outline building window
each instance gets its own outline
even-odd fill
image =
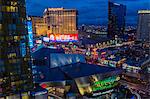
[[[10,6],[2,6],[2,11],[5,12],[18,12],[18,7]]]
[[[38,66],[45,66],[46,64],[46,63],[45,59],[37,60],[38,59],[34,60],[33,61],[33,65]]]

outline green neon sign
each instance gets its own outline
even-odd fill
[[[107,89],[112,88],[118,85],[118,82],[117,82],[120,78],[121,77],[113,76],[115,77],[110,77],[105,79],[101,81],[94,82],[94,84],[92,86],[92,91],[98,91]]]

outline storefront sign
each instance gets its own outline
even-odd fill
[[[47,94],[47,91],[42,91],[40,92],[34,92],[30,94],[33,96],[42,95]]]
[[[48,92],[44,91],[46,92],[40,92],[35,94],[35,96],[40,95],[46,94]]]
[[[38,44],[41,44],[42,42],[42,40],[36,40],[37,45]]]
[[[95,93],[92,95],[94,96],[102,95],[110,93],[114,91],[113,89],[103,92]]]
[[[94,82],[94,84],[92,86],[92,91],[98,91],[107,89],[115,87],[118,83],[117,81],[120,80],[120,77],[119,77],[113,76],[115,77],[110,77],[105,79],[101,81]]]
[[[50,38],[48,37],[43,37],[43,41],[45,42],[49,42],[50,40]]]
[[[51,34],[49,35],[50,41],[59,42],[63,42],[76,41],[78,40],[78,34]]]

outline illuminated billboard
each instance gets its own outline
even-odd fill
[[[48,36],[50,41],[57,42],[74,42],[78,41],[78,34],[49,34],[49,36]]]
[[[120,80],[120,77],[113,76],[115,77],[110,77],[105,79],[101,81],[94,82],[92,85],[92,91],[96,91],[105,90],[116,86],[117,84],[117,82],[115,82]]]
[[[30,48],[34,47],[33,46],[33,37],[32,26],[32,22],[31,21],[27,21],[28,31],[29,44]]]
[[[100,75],[98,76],[99,75],[95,76],[97,75],[93,75],[89,77],[79,78],[75,80],[78,88],[81,95],[86,95],[92,97],[94,97],[99,95],[108,94],[106,93],[114,91],[116,86],[118,85],[118,80],[119,82],[120,78],[119,76],[115,76],[104,78],[100,80],[99,77],[101,77]]]

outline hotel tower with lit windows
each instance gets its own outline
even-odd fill
[[[12,96],[15,98],[9,97],[10,95],[23,93],[23,94],[27,93],[31,88],[32,90],[32,78],[30,66],[30,53],[28,45],[28,39],[26,23],[26,15],[25,0],[0,0],[0,98],[6,96],[7,99],[19,99],[19,98]],[[17,97],[22,97],[20,96],[19,96]]]
[[[47,29],[47,35],[51,37],[49,38],[52,39],[54,38],[60,40],[61,38],[65,40],[66,39],[69,37],[70,39],[77,40],[78,33],[77,28],[77,10],[73,9],[56,8],[55,8],[49,8],[45,9],[43,17],[45,22],[46,23],[48,28],[47,27],[48,31]],[[55,37],[51,38],[52,34]]]
[[[139,17],[138,20],[138,24],[136,37],[138,41],[150,42],[150,10],[139,10],[138,13]]]

